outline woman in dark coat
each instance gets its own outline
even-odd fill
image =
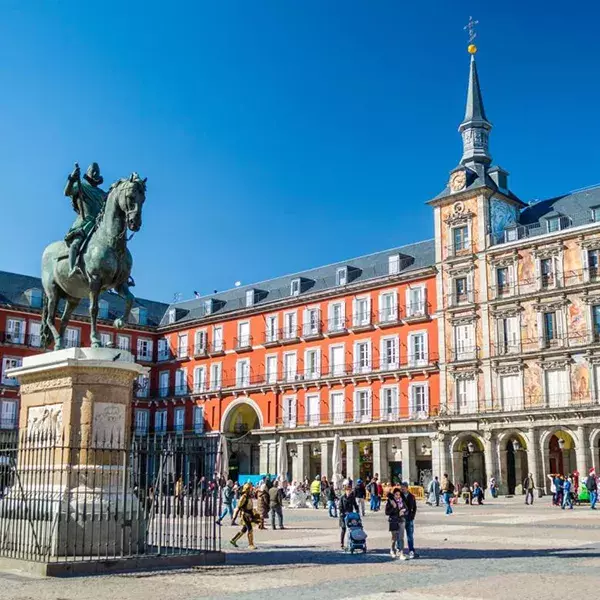
[[[405,524],[405,517],[407,509],[403,500],[400,488],[394,488],[394,490],[388,494],[385,510],[385,514],[388,516],[389,530],[391,534],[391,544],[390,555],[394,558],[399,558],[406,561],[406,557],[403,552]]]
[[[265,529],[265,520],[268,519],[270,507],[270,499],[268,490],[266,484],[263,483],[260,488],[257,494],[257,509],[261,517],[261,522],[258,529]]]

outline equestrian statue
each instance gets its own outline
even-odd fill
[[[70,197],[77,216],[63,241],[55,241],[45,248],[42,258],[43,307],[41,336],[43,347],[49,347],[53,340],[55,351],[63,348],[65,331],[72,314],[84,297],[89,297],[89,309],[91,325],[91,347],[100,347],[100,337],[97,330],[97,320],[100,296],[103,291],[112,290],[125,299],[124,314],[113,322],[116,328],[122,328],[128,320],[134,298],[129,288],[134,284],[131,278],[132,257],[127,247],[128,231],[138,232],[142,223],[142,209],[145,199],[146,179],[141,179],[137,173],[132,173],[130,177],[118,180],[106,192],[100,187],[103,181],[98,164],[94,162],[89,166],[82,180],[78,163],[69,176],[64,192],[65,196]],[[58,329],[55,322],[56,309],[60,300],[64,300],[65,304]]]

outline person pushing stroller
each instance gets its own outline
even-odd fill
[[[340,540],[341,548],[345,549],[345,537],[347,528],[345,519],[346,515],[353,512],[358,513],[359,511],[358,505],[355,497],[352,491],[352,487],[346,480],[344,483],[344,492],[340,498],[338,508],[340,530],[341,528]]]

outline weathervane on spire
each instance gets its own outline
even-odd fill
[[[468,33],[469,39],[468,52],[471,54],[475,54],[477,51],[477,46],[473,43],[477,35],[475,29],[477,24],[478,25],[480,21],[474,20],[471,15],[467,24],[464,28]]]

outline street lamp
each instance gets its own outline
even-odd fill
[[[564,450],[564,448],[566,443],[564,439],[562,438],[558,438],[558,443],[560,450]]]
[[[298,453],[296,448],[291,448],[289,452],[290,452],[290,455],[292,458],[296,458]]]
[[[473,441],[469,441],[467,444],[467,449],[469,453],[470,454],[474,453],[476,448],[476,447]]]
[[[520,443],[517,439],[513,439],[512,444],[513,449],[514,451],[518,451],[521,447]]]

